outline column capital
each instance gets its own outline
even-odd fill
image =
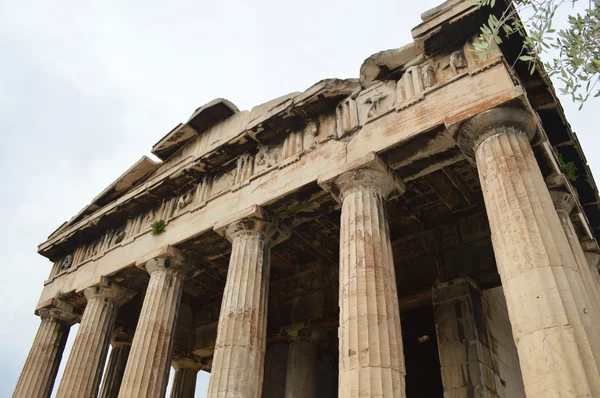
[[[291,232],[288,228],[284,226],[269,212],[262,207],[257,205],[252,206],[221,220],[215,224],[213,230],[233,243],[234,238],[241,235],[252,234],[263,234],[267,239],[272,247],[273,246],[289,238]]]
[[[394,197],[402,195],[406,189],[404,183],[399,179],[382,159],[375,153],[371,152],[364,157],[348,163],[342,170],[331,170],[319,176],[318,183],[323,189],[331,193],[335,200],[342,203],[347,194],[359,190],[373,190],[386,199],[390,199]]]
[[[328,338],[328,334],[324,330],[317,326],[308,324],[307,322],[301,322],[299,323],[293,324],[283,327],[281,332],[282,336],[283,334],[289,342],[301,340],[299,341],[308,341],[316,343],[317,342],[326,340]]]
[[[36,309],[36,314],[43,320],[49,320],[53,321],[60,322],[69,326],[73,325],[81,320],[81,316],[75,313],[74,308],[72,305],[58,298],[53,298],[48,306],[42,308]]]
[[[465,122],[460,129],[457,138],[457,142],[459,146],[467,156],[472,158],[479,145],[489,137],[498,133],[494,128],[501,127],[511,127],[524,132],[531,141],[537,129],[537,125],[535,117],[524,109],[513,107],[497,107],[482,112]]]
[[[136,293],[136,292],[126,288],[110,279],[105,277],[102,277],[101,281],[95,285],[84,289],[84,294],[88,301],[95,298],[99,298],[111,301],[116,307],[119,307],[131,299]]]
[[[134,335],[134,331],[124,327],[120,326],[114,329],[111,335],[111,344],[113,347],[121,345],[131,345]]]
[[[590,239],[586,239],[581,241],[580,242],[583,252],[589,252],[600,253],[600,247],[597,242],[598,241]]]
[[[179,357],[175,357],[172,361],[172,365],[175,370],[182,368],[187,369],[191,369],[196,371],[200,371],[203,366],[202,359],[194,356],[181,356]]]
[[[187,261],[184,253],[180,250],[173,246],[168,245],[162,247],[155,251],[139,259],[136,263],[137,267],[146,271],[151,275],[155,272],[166,272],[179,274],[186,277],[194,271],[195,267]]]
[[[556,210],[559,212],[563,212],[567,214],[567,215],[571,213],[576,203],[575,199],[569,192],[561,190],[553,189],[549,191]]]

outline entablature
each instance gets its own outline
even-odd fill
[[[545,112],[550,109],[545,101],[543,109],[538,109],[523,85],[532,83],[507,63],[505,48],[496,48],[487,60],[478,59],[471,50],[475,31],[458,44],[435,47],[434,42],[447,34],[447,24],[463,24],[479,12],[467,1],[451,1],[460,8],[438,10],[413,32],[415,43],[396,50],[384,51],[368,58],[361,68],[361,79],[330,79],[321,81],[304,92],[287,95],[249,111],[239,111],[232,105],[220,116],[225,118],[195,136],[184,133],[175,151],[140,184],[85,218],[63,227],[39,247],[39,252],[56,262],[41,300],[61,291],[81,290],[103,275],[113,274],[135,263],[136,259],[161,245],[177,245],[212,233],[213,226],[222,217],[252,205],[269,206],[279,218],[287,218],[292,226],[307,222],[322,204],[311,202],[320,195],[312,192],[309,200],[296,199],[293,206],[277,206],[294,195],[317,188],[317,180],[327,169],[340,169],[376,153],[405,183],[429,179],[432,186],[436,185],[435,173],[442,173],[455,185],[470,188],[461,190],[465,194],[446,199],[445,206],[463,208],[473,201],[473,185],[479,184],[469,171],[459,176],[447,167],[470,159],[455,141],[460,123],[485,110],[504,104],[519,104],[532,111]],[[546,176],[561,174],[556,158],[556,148],[548,144],[547,125],[542,114],[538,121],[538,134],[534,141],[536,155]],[[580,230],[593,231],[600,223],[589,224],[583,211],[578,211]],[[166,222],[166,232],[153,236],[149,225],[158,219]],[[407,191],[407,196],[421,194],[417,191]],[[208,105],[196,111],[198,116]]]

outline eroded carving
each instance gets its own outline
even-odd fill
[[[424,89],[427,89],[432,87],[436,84],[435,69],[432,65],[428,65],[424,67],[423,66],[422,72],[423,76],[422,77]]]
[[[177,204],[177,208],[179,212],[180,212],[190,204],[192,203],[194,196],[194,192],[192,191],[188,191],[181,195],[178,199]]]
[[[315,148],[318,144],[319,128],[319,120],[315,121],[310,121],[306,126],[304,130],[304,143],[303,147],[308,150]]]
[[[360,124],[364,124],[370,119],[383,113],[394,106],[396,95],[396,82],[381,82],[362,92],[357,99],[359,120]]]
[[[465,56],[462,50],[460,50],[453,52],[450,56],[449,61],[449,65],[456,76],[456,74],[458,74],[460,69],[463,69],[467,67],[467,63],[465,57]]]
[[[213,196],[223,192],[230,189],[234,185],[235,181],[235,176],[238,169],[234,168],[219,175],[215,176],[212,192]]]
[[[267,145],[259,146],[259,150],[255,157],[254,174],[256,174],[275,166],[278,164],[280,158],[281,150],[279,147]]]
[[[62,260],[59,267],[59,272],[62,272],[67,270],[70,269],[73,264],[73,257],[70,253],[69,255],[65,256]]]

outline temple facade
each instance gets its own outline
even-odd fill
[[[485,59],[473,53],[472,44],[491,10],[477,8],[470,0],[451,0],[422,15],[423,22],[412,30],[413,42],[403,47],[374,54],[362,63],[359,79],[329,79],[243,112],[226,99],[217,99],[199,108],[151,148],[158,161],[143,157],[69,221],[60,226],[37,250],[54,263],[34,313],[42,320],[13,396],[19,398],[49,397],[54,388],[58,398],[148,398],[165,396],[170,371],[175,373],[171,397],[193,397],[198,371],[210,372],[209,398],[520,397],[600,397],[600,247],[600,198],[580,146],[543,71],[515,62],[521,48],[518,34],[493,49]],[[71,325],[80,323],[69,358],[61,358]],[[565,161],[577,166],[576,176],[563,173]],[[61,380],[55,380],[61,360],[67,361]]]

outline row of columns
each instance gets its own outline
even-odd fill
[[[483,112],[465,123],[460,132],[459,143],[465,152],[475,159],[490,225],[495,256],[502,282],[528,397],[600,396],[600,344],[599,335],[600,294],[568,216],[572,207],[562,193],[549,193],[529,142],[536,129],[535,118],[520,108],[497,108]],[[318,182],[341,202],[339,296],[339,397],[405,397],[405,371],[400,317],[386,203],[393,196],[403,194],[404,188],[377,156],[353,168]],[[233,244],[221,309],[209,387],[208,397],[261,397],[266,339],[267,304],[271,248],[289,236],[289,231],[261,207],[255,206],[218,224],[214,228]],[[171,248],[143,264],[150,280],[120,387],[118,397],[162,397],[165,393],[177,314],[184,281],[191,269],[179,252]],[[88,301],[66,370],[58,390],[58,397],[95,397],[118,307],[128,298],[129,292],[114,283],[106,282],[84,291]],[[71,320],[55,310],[52,316],[42,317],[42,324],[15,393],[15,397],[47,397],[51,388]],[[300,340],[290,345],[290,370],[313,363],[312,347]],[[176,374],[182,389],[188,391],[194,372],[188,367],[179,367]],[[302,383],[290,375],[290,389]],[[286,397],[306,397],[291,391]],[[41,367],[50,371],[39,375]]]

